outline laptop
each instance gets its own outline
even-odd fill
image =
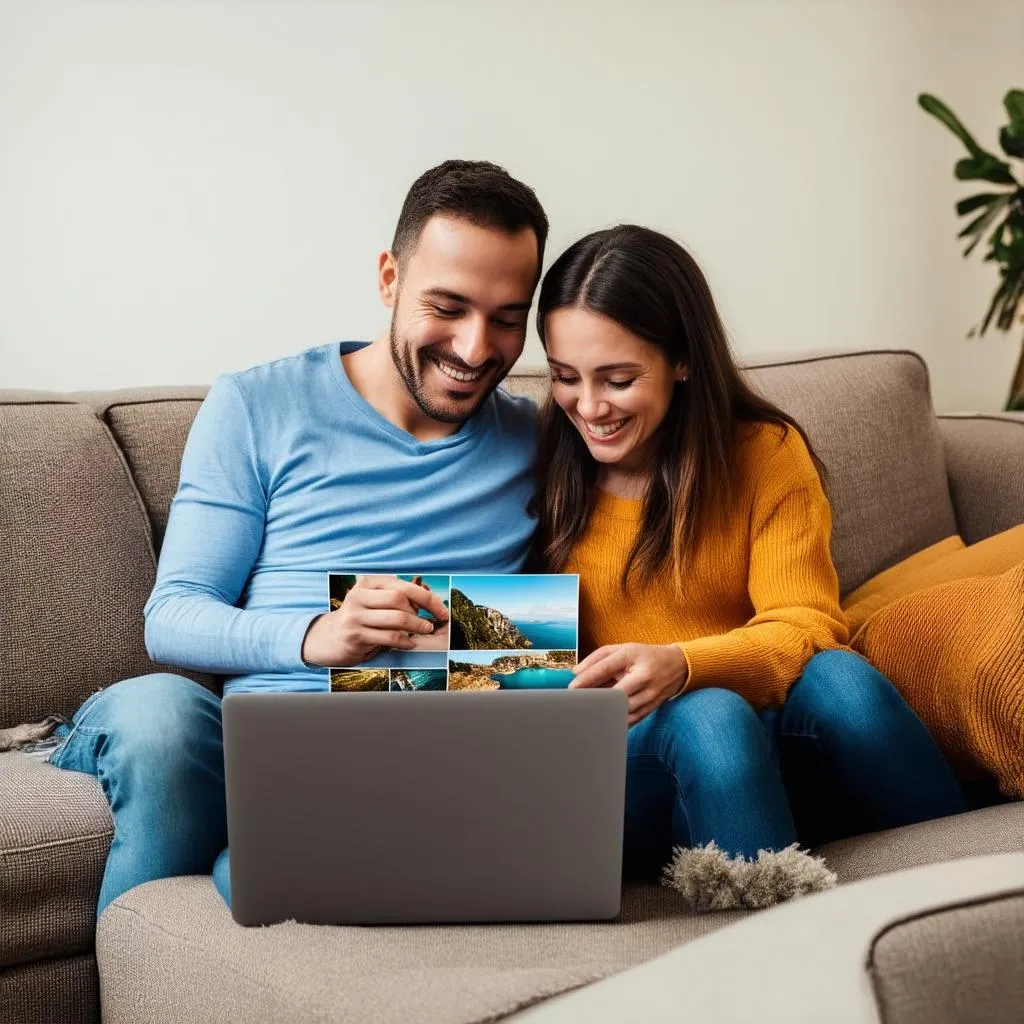
[[[313,924],[400,924],[601,920],[616,917],[620,907],[628,699],[621,690],[563,690],[388,693],[248,693],[227,695],[222,703],[233,919],[242,925],[270,924],[290,919]]]

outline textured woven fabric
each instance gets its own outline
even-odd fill
[[[1024,852],[1024,802],[1018,801],[932,821],[843,840],[825,845],[816,851],[837,874],[841,884],[903,869],[981,855]]]
[[[19,752],[0,754],[0,968],[37,959],[87,952],[92,949],[98,893],[112,835],[112,820],[106,799],[93,776],[61,770]]]
[[[143,644],[142,607],[154,582],[155,562],[147,519],[122,457],[107,430],[88,407],[75,404],[0,404],[0,577],[4,584],[4,599],[0,604],[0,728],[38,720],[52,713],[70,715],[90,692],[115,681],[154,670]]]
[[[286,924],[263,928],[237,927],[207,877],[165,880],[138,887],[115,901],[103,915],[97,934],[97,957],[102,983],[104,1024],[208,1024],[254,1024],[287,1020],[292,1024],[371,1021],[375,1024],[462,1024],[493,1019],[537,1000],[631,966],[741,917],[738,913],[693,915],[683,910],[679,896],[655,886],[627,888],[621,920],[608,924],[386,928],[322,927]]]
[[[970,544],[1024,522],[1024,412],[999,416],[943,417],[938,422],[944,448],[953,502],[961,536]]]
[[[170,504],[178,485],[181,454],[192,422],[202,399],[165,397],[131,401],[125,396],[106,410],[106,421],[125,455],[152,524],[155,547],[159,551],[166,527]]]
[[[905,557],[958,531],[949,494],[942,447],[930,399],[927,371],[920,358],[908,352],[846,353],[770,366],[752,366],[748,372],[754,386],[799,421],[829,472],[828,491],[833,507],[832,551],[843,594]]]
[[[942,909],[892,926],[881,934],[873,945],[868,965],[884,1024],[959,1024],[968,1020],[991,1024],[1020,1024],[1024,1009],[1024,892],[990,899],[971,905]]]
[[[41,961],[8,969],[0,969],[0,1020],[5,1024],[100,1024],[98,978],[95,959],[92,953]]]

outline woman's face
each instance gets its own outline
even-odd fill
[[[609,318],[582,308],[568,307],[550,312],[545,321],[547,355],[552,378],[552,396],[582,436],[595,460],[628,471],[645,470],[650,441],[668,411],[677,381],[687,378],[686,367],[672,366],[659,349]]]

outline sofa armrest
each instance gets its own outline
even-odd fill
[[[1012,923],[1007,948],[1020,949],[1015,934],[1024,931],[1024,853],[1015,853],[946,862],[880,876],[755,914],[630,970],[525,1010],[509,1018],[519,1024],[600,1024],[636,1020],[651,1024],[685,1021],[713,1021],[717,1024],[812,1024],[878,1024],[880,999],[885,1002],[885,1020],[929,1024],[965,1017],[892,1015],[894,992],[916,997],[927,978],[912,970],[894,978],[902,963],[890,938],[899,927],[932,916],[1006,901],[1011,916],[1004,913],[997,920]],[[1002,971],[975,971],[974,982],[982,977],[989,990],[978,997],[999,1012],[978,1019],[998,1021],[1018,1019],[1004,1014],[1003,996],[1010,998],[1009,1011],[1016,1014],[1020,1004],[1011,1001],[1024,985],[1024,961],[1015,956],[1004,959]]]
[[[939,426],[944,448],[951,495],[961,535],[970,544],[1024,522],[1024,413],[1006,413],[997,415],[939,416]]]

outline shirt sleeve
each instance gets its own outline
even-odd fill
[[[301,649],[305,634],[316,614],[245,611],[236,607],[262,546],[267,497],[260,473],[250,417],[238,384],[228,375],[215,381],[195,418],[183,453],[179,486],[172,505],[159,561],[155,587],[144,609],[146,647],[152,660],[184,668],[226,675],[302,670]]]
[[[679,643],[690,669],[683,693],[706,686],[734,689],[758,710],[780,706],[812,656],[821,650],[846,646],[849,632],[839,601],[838,577],[830,555],[831,508],[803,440],[787,443],[766,464],[755,498],[751,521],[748,592],[755,614],[743,627],[721,634]]]

